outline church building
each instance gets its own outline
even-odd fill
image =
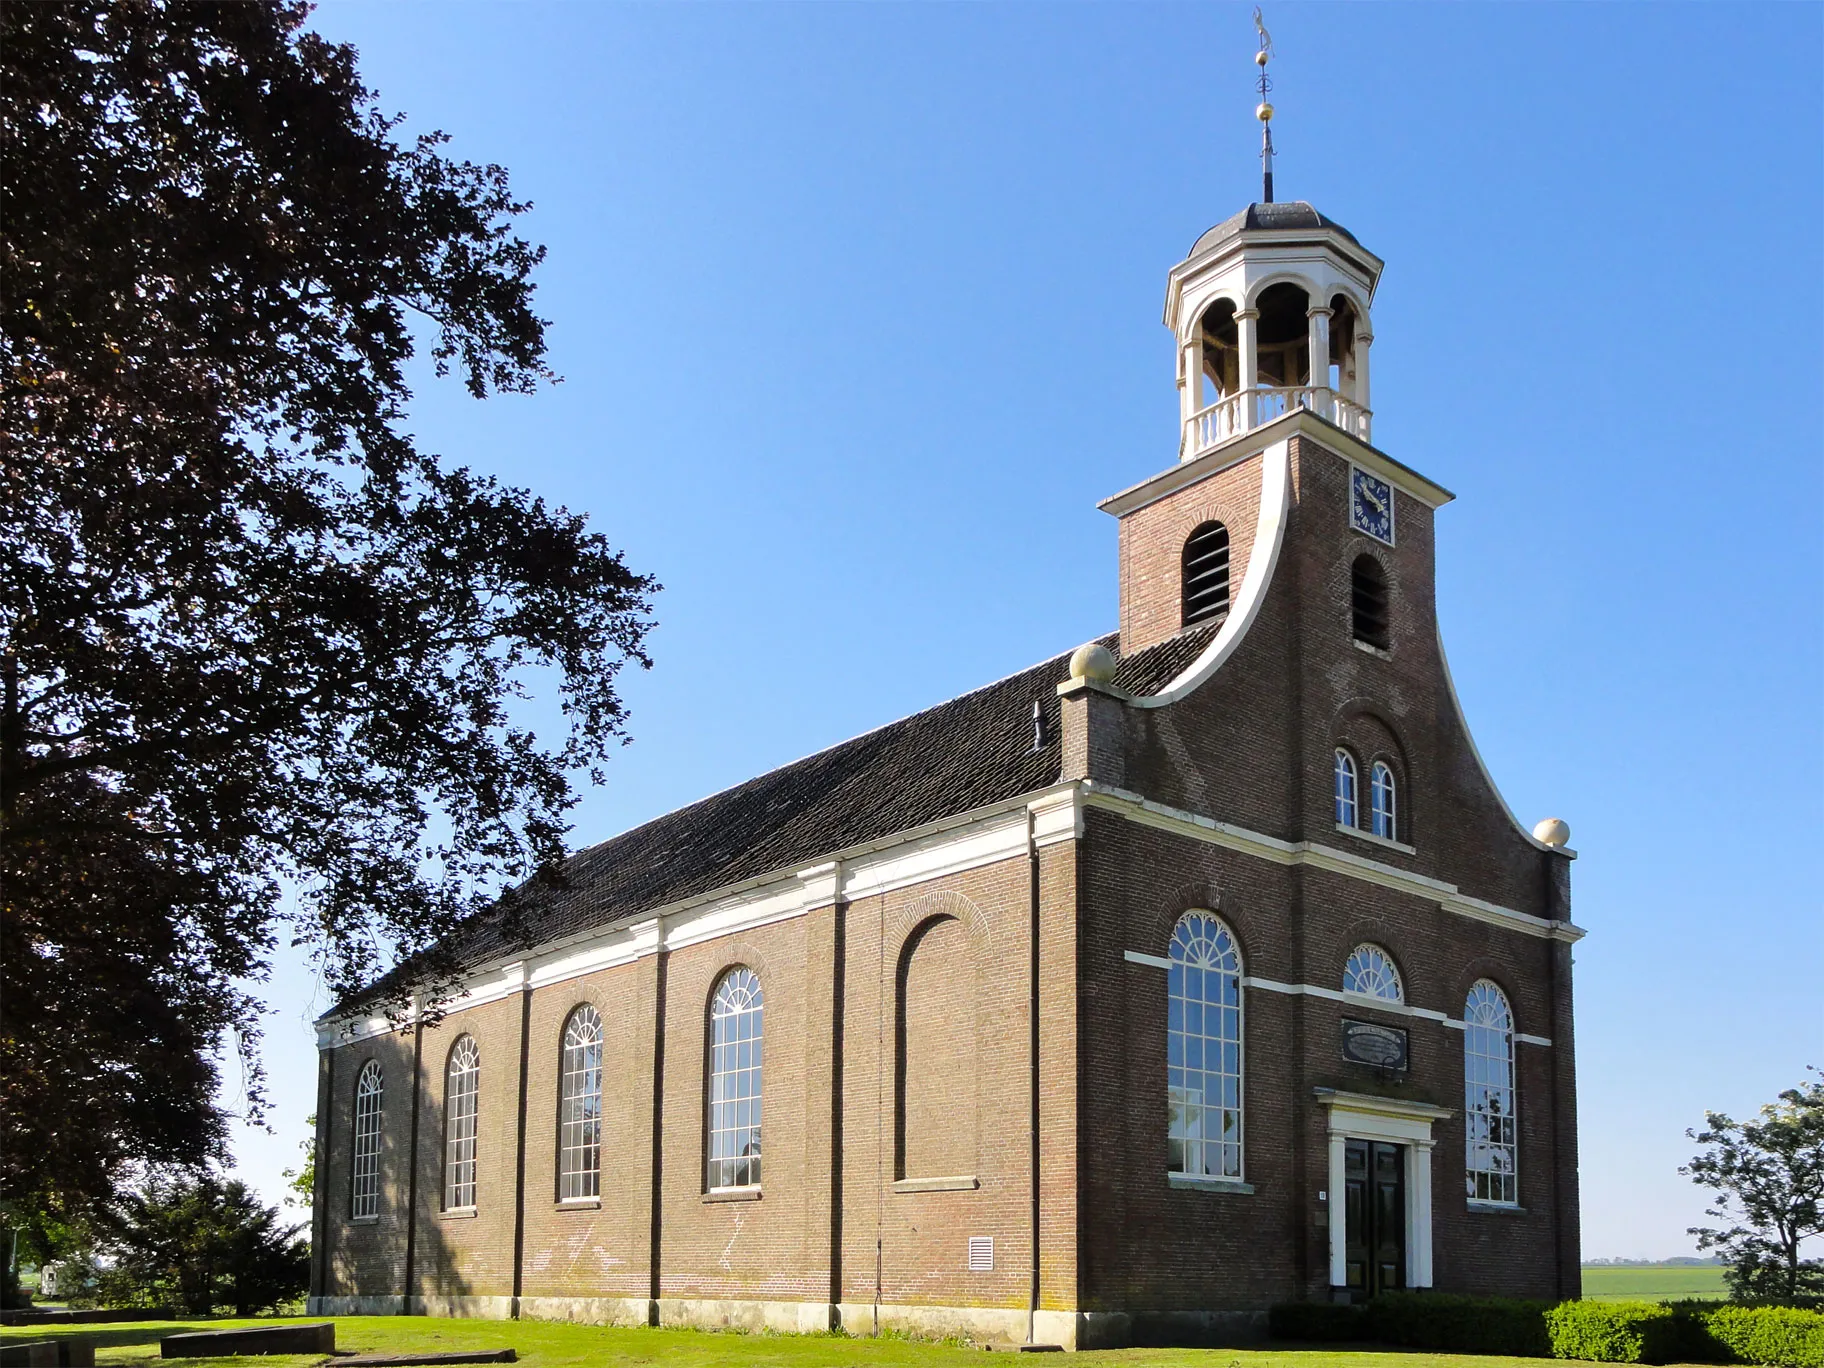
[[[481,921],[459,936],[466,986],[436,1017],[401,1030],[349,1001],[321,1020],[312,1314],[405,1312],[866,1333],[887,1329],[1072,1348],[1247,1335],[1279,1301],[1361,1299],[1396,1288],[1557,1300],[1580,1291],[1568,827],[1518,822],[1481,761],[1454,694],[1434,615],[1434,518],[1452,494],[1374,445],[1369,361],[1380,258],[1307,202],[1265,199],[1206,231],[1168,275],[1163,321],[1174,331],[1182,443],[1167,467],[1100,504],[1118,523],[1119,621],[1107,636],[579,851],[563,888],[534,907],[532,948]]]

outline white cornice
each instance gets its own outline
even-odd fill
[[[544,944],[510,962],[485,965],[470,973],[461,991],[440,1006],[446,1012],[469,1008],[633,962],[663,950],[670,951],[790,919],[832,902],[873,896],[1025,855],[1033,845],[1042,848],[1075,839],[1082,833],[1082,794],[1075,784],[1066,784],[1023,795],[843,851],[827,861],[766,875],[655,909],[638,921],[579,933]],[[344,1020],[331,1013],[318,1020],[319,1047],[361,1039],[396,1028],[383,1017],[363,1015]]]
[[[1447,912],[1544,939],[1574,942],[1585,935],[1583,928],[1501,906],[1461,892],[1454,884],[1406,871],[1356,853],[1311,841],[1293,843],[1150,800],[1132,792],[1083,781],[1086,804],[1135,822],[1287,866],[1309,866],[1350,877],[1433,902]]]
[[[1053,786],[844,851],[821,863],[803,865],[654,909],[637,921],[576,934],[472,971],[459,994],[440,1005],[445,1012],[475,1007],[635,961],[800,916],[817,907],[906,888],[1081,838],[1085,809],[1092,806],[1138,822],[1284,865],[1309,865],[1423,898],[1453,913],[1537,937],[1573,941],[1585,934],[1580,928],[1509,909],[1463,894],[1453,885],[1397,869],[1349,851],[1310,842],[1293,843],[1084,781]],[[384,1017],[364,1013],[345,1019],[330,1013],[317,1021],[319,1047],[355,1042],[399,1029]],[[1268,990],[1326,992],[1259,981],[1254,985]],[[1424,1009],[1407,1009],[1407,1015],[1430,1016]]]
[[[1185,461],[1101,501],[1097,508],[1120,518],[1216,474],[1295,434],[1306,436],[1339,457],[1368,470],[1429,507],[1436,508],[1454,500],[1455,494],[1305,408],[1294,408],[1263,425],[1239,434],[1189,461]]]

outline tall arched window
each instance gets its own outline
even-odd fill
[[[1230,536],[1222,522],[1212,521],[1199,525],[1186,541],[1182,555],[1182,624],[1187,626],[1222,616],[1228,611],[1230,600]]]
[[[1396,794],[1396,782],[1392,769],[1385,761],[1377,760],[1371,768],[1371,829],[1374,835],[1390,840],[1398,840]]]
[[[479,1049],[471,1036],[463,1035],[451,1050],[446,1071],[445,1122],[444,1207],[448,1210],[472,1208],[476,1205],[476,1179],[479,1083]]]
[[[755,1186],[761,1182],[761,1109],[762,1093],[763,995],[759,979],[753,971],[741,966],[724,975],[712,999],[707,1184],[710,1189]]]
[[[602,1123],[602,1086],[603,1028],[595,1008],[584,1004],[573,1011],[564,1030],[560,1070],[559,1146],[559,1199],[568,1200],[594,1198],[600,1196]]]
[[[1398,1003],[1403,1001],[1403,989],[1398,970],[1390,958],[1380,947],[1370,944],[1355,946],[1346,963],[1343,976],[1343,991]]]
[[[1339,747],[1334,752],[1334,807],[1336,824],[1353,827],[1358,825],[1357,781],[1358,772],[1355,760],[1347,749]]]
[[[1356,640],[1381,650],[1389,649],[1389,589],[1384,569],[1374,556],[1364,553],[1356,558],[1352,567],[1352,605],[1353,635]]]
[[[382,1109],[383,1075],[378,1061],[370,1059],[364,1064],[357,1078],[354,1101],[353,1160],[351,1168],[351,1215],[355,1218],[376,1218],[379,1210],[379,1162],[382,1133]]]
[[[1169,1171],[1190,1175],[1239,1179],[1242,1175],[1243,1103],[1242,1086],[1241,967],[1239,952],[1230,930],[1208,912],[1194,911],[1179,919],[1170,947],[1168,1033]]]
[[[1491,981],[1480,980],[1471,989],[1465,1007],[1465,1110],[1467,1141],[1466,1184],[1469,1199],[1510,1204],[1517,1203],[1517,1128],[1514,1067],[1514,1021],[1505,993]]]

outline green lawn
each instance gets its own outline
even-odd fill
[[[396,1353],[513,1347],[529,1368],[600,1368],[604,1365],[655,1365],[659,1368],[872,1368],[981,1368],[982,1350],[894,1339],[873,1340],[826,1336],[720,1334],[685,1330],[629,1329],[523,1321],[452,1320],[417,1317],[336,1318],[338,1351]],[[1343,1350],[1126,1349],[1085,1353],[1067,1362],[1163,1368],[1465,1368],[1515,1368],[1553,1364],[1555,1360]],[[0,1327],[0,1339],[31,1339],[54,1333],[96,1341],[98,1365],[141,1365],[158,1358],[158,1341],[163,1335],[198,1329],[274,1323],[267,1321],[135,1322],[71,1327],[56,1333],[37,1327]],[[258,1359],[259,1368],[316,1368],[325,1362],[319,1356],[274,1356]],[[249,1368],[246,1359],[194,1359],[177,1361],[181,1368]]]
[[[1726,1299],[1728,1295],[1722,1266],[1586,1266],[1581,1270],[1583,1295],[1586,1299],[1603,1301],[1684,1299],[1689,1298]]]

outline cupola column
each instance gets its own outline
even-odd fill
[[[1308,308],[1308,383],[1312,389],[1312,409],[1324,417],[1334,416],[1329,387],[1330,324],[1331,309],[1319,306]]]
[[[1370,345],[1373,340],[1372,334],[1367,331],[1364,319],[1357,327],[1354,337],[1354,393],[1350,396],[1363,410],[1371,410],[1369,356]]]
[[[1257,327],[1259,316],[1258,310],[1246,309],[1235,313],[1239,357],[1238,380],[1238,407],[1235,417],[1236,431],[1250,430],[1256,426],[1256,390],[1258,383]]]

